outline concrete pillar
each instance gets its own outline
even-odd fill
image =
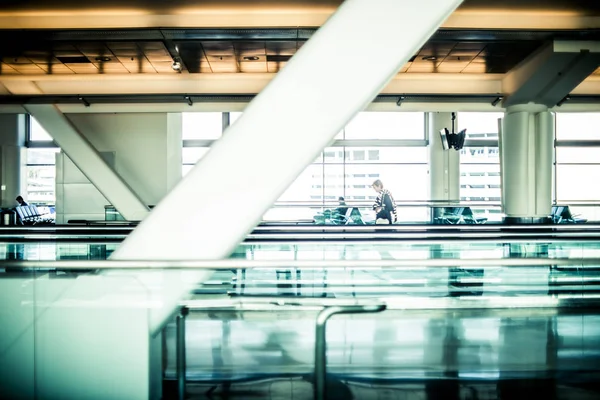
[[[446,112],[432,112],[427,114],[429,141],[429,168],[430,190],[430,199],[433,201],[460,201],[460,152],[452,149],[448,150],[443,149],[440,133],[441,129],[446,128],[451,129],[452,124],[451,117],[452,113]],[[440,209],[432,208],[432,219],[438,216],[437,213]],[[458,126],[457,120],[454,127]]]
[[[15,199],[18,195],[22,195],[27,201],[27,194],[24,192],[26,188],[21,184],[24,180],[26,160],[24,155],[26,134],[26,114],[2,114],[0,120],[0,207],[13,207],[17,205]]]
[[[553,146],[555,127],[553,114],[547,110],[546,106],[531,103],[526,105],[516,105],[508,107],[502,123],[501,138],[499,142],[502,167],[502,197],[506,223],[516,224],[523,223],[548,223],[552,200]]]

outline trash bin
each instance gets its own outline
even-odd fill
[[[16,225],[16,214],[14,211],[10,210],[5,210],[2,212],[1,219],[2,217],[1,222],[3,226],[12,226]]]

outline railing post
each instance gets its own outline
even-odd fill
[[[189,312],[188,308],[183,306],[176,318],[176,366],[177,384],[178,400],[184,400],[186,395],[186,354],[185,341],[186,337],[185,332],[185,319]]]
[[[326,363],[327,365],[326,352],[327,348],[326,343],[326,324],[329,318],[336,314],[344,314],[373,313],[380,312],[386,309],[386,304],[380,304],[376,305],[370,305],[334,306],[325,308],[318,314],[316,322],[315,339],[315,355],[314,386],[314,400],[325,400],[327,395],[326,390]]]

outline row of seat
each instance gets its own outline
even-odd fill
[[[15,210],[19,219],[22,224],[33,225],[41,223],[48,223],[54,221],[54,215],[50,207],[44,206],[28,205],[26,206],[21,206],[15,207]]]

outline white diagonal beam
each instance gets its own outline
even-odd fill
[[[351,118],[366,106],[461,2],[456,0],[346,0],[335,13],[300,50],[277,76],[249,105],[242,116],[213,147],[207,155],[153,211],[113,254],[114,259],[214,259],[226,257],[256,224],[269,207]],[[176,213],[185,206],[187,213]]]
[[[65,116],[55,105],[26,105],[25,108],[52,137],[64,152],[104,196],[119,212],[125,219],[136,221],[144,219],[149,214],[149,209],[144,203],[118,174],[107,164],[89,141],[75,129]]]

